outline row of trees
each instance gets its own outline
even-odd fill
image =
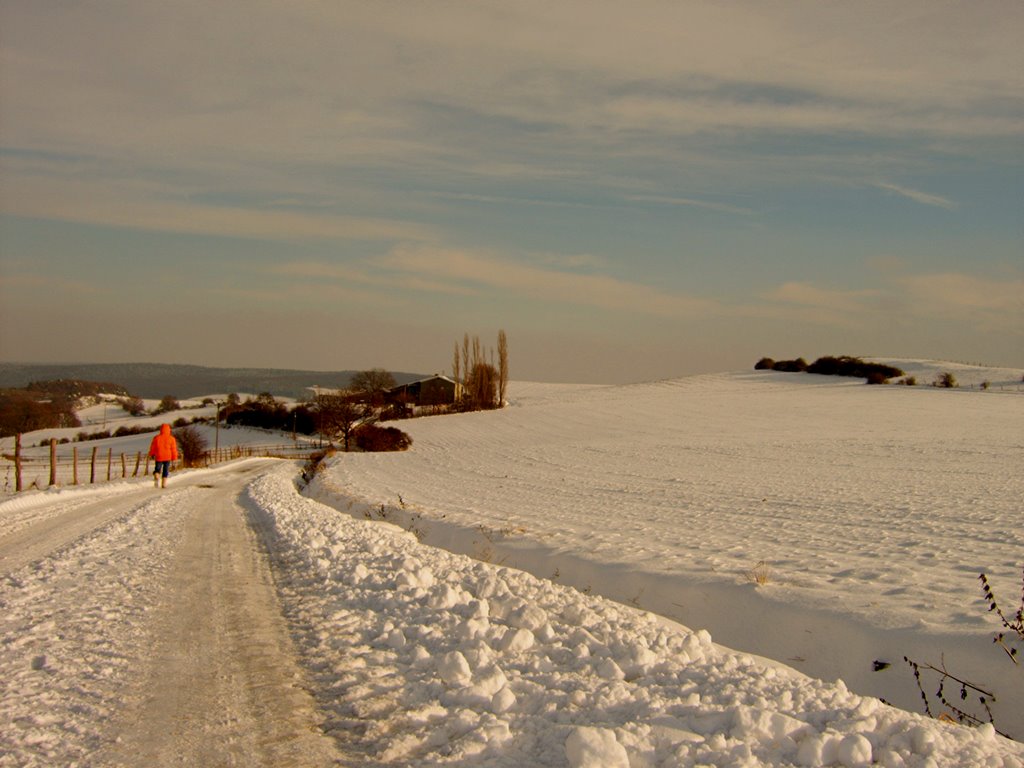
[[[856,357],[843,355],[841,356],[827,356],[819,358],[813,363],[809,364],[803,359],[777,361],[767,357],[761,358],[755,365],[755,370],[772,370],[786,372],[805,372],[814,374],[864,378],[870,383],[885,383],[888,379],[905,375],[903,371],[896,367],[879,363],[868,362]]]
[[[501,407],[505,401],[509,376],[508,344],[504,330],[499,330],[497,341],[497,359],[494,348],[484,349],[478,336],[470,337],[468,333],[464,335],[461,345],[456,341],[453,356],[453,378],[461,390],[461,399],[460,404],[463,410],[483,410]]]

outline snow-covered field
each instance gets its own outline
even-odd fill
[[[692,627],[708,627],[718,642],[779,660],[815,676],[844,679],[852,689],[920,710],[920,694],[903,656],[940,666],[996,691],[996,723],[1024,735],[1024,676],[991,641],[999,625],[982,599],[978,575],[986,572],[1008,614],[1019,608],[1023,567],[1024,402],[1020,371],[896,361],[924,384],[942,370],[953,370],[963,388],[865,386],[861,380],[765,372],[736,373],[606,388],[516,384],[509,408],[493,413],[420,420],[403,425],[415,440],[411,454],[338,456],[318,486],[323,499],[356,498],[432,542],[657,612]],[[876,673],[874,661],[891,665]]]
[[[421,419],[401,424],[416,440],[407,454],[336,454],[309,488],[300,491],[291,462],[252,462],[238,487],[252,523],[265,533],[285,614],[308,686],[348,765],[573,766],[1024,766],[1024,746],[997,736],[991,727],[967,729],[884,705],[875,696],[919,712],[922,702],[903,654],[995,690],[995,727],[1024,738],[1024,675],[991,640],[998,627],[982,599],[976,574],[987,572],[1005,609],[1016,610],[1024,565],[1021,372],[963,369],[956,377],[992,381],[989,391],[865,386],[858,381],[795,374],[739,373],[620,387],[512,384],[509,407],[498,412]],[[178,474],[156,500],[144,481],[24,495],[0,503],[0,554],[3,643],[0,647],[0,765],[103,765],[93,758],[117,738],[118,715],[144,684],[148,611],[160,600],[189,505],[201,504],[209,484],[234,483],[227,468]],[[24,565],[5,543],[80,510],[109,518]]]

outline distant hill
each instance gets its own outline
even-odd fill
[[[140,398],[156,399],[168,394],[180,399],[235,392],[256,394],[267,392],[279,397],[303,398],[309,394],[307,388],[314,385],[330,388],[345,388],[356,371],[316,371],[262,368],[221,368],[186,365],[152,363],[78,364],[28,364],[0,362],[0,387],[24,387],[35,381],[59,379],[76,379],[117,383]],[[397,384],[403,384],[423,378],[423,374],[391,372]]]

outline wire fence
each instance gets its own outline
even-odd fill
[[[148,476],[153,466],[152,458],[140,451],[134,453],[116,452],[109,446],[105,451],[97,447],[80,451],[78,446],[73,446],[69,455],[65,449],[58,453],[56,441],[51,442],[49,456],[22,455],[19,436],[17,437],[14,454],[3,454],[0,467],[3,477],[3,491],[7,493],[25,490],[86,485]],[[311,445],[291,442],[283,444],[268,444],[236,445],[205,452],[201,459],[192,463],[191,467],[206,467],[243,458],[268,457],[291,459],[305,459],[318,449]],[[182,468],[185,464],[180,459],[172,464],[172,470]]]

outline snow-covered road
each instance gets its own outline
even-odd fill
[[[0,540],[0,563],[7,580],[0,592],[4,606],[1,717],[6,723],[0,765],[191,766],[248,765],[317,766],[337,763],[335,743],[320,732],[316,706],[307,692],[258,535],[237,500],[246,485],[267,463],[255,461],[214,472],[184,474],[162,493],[146,483],[110,488],[108,493],[66,493],[67,499],[34,509],[36,520]]]

